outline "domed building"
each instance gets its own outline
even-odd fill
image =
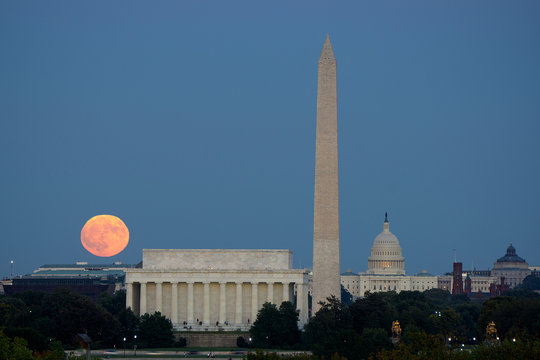
[[[371,255],[368,259],[368,267],[367,274],[392,275],[405,275],[404,260],[400,244],[396,236],[390,232],[389,227],[388,216],[385,212],[385,220],[383,224],[383,230],[375,239],[371,251]]]
[[[516,251],[511,242],[505,255],[496,261],[492,270],[491,275],[500,278],[505,278],[504,282],[510,286],[511,288],[521,284],[524,278],[529,275],[531,271],[527,262],[516,254]]]
[[[405,276],[405,260],[402,254],[402,250],[398,238],[390,232],[389,227],[388,215],[385,213],[385,219],[383,223],[383,231],[375,237],[368,260],[368,268],[365,273],[355,274],[349,270],[341,275],[341,284],[355,297],[363,297],[366,292],[375,292],[394,291],[399,292],[405,290],[422,291],[438,287],[438,281],[437,277],[426,272],[425,271],[417,276]]]

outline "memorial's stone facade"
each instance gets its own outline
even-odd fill
[[[279,304],[284,301],[292,301],[300,312],[299,326],[303,326],[307,322],[308,314],[308,271],[300,269],[292,269],[292,252],[288,250],[229,250],[215,249],[209,250],[143,249],[143,268],[126,270],[127,307],[131,307],[137,315],[159,311],[171,320],[176,329],[207,330],[247,330],[255,320],[258,312],[264,302]]]

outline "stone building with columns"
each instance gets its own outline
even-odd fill
[[[292,250],[233,250],[213,249],[203,250],[165,249],[143,249],[142,268],[126,269],[127,307],[131,307],[136,315],[159,311],[171,320],[175,329],[206,330],[248,330],[257,316],[258,311],[266,301],[279,305],[284,301],[290,301],[295,304],[300,313],[299,326],[303,326],[308,320],[308,271],[304,269],[292,269]]]
[[[438,277],[428,273],[424,270],[420,273],[413,276],[409,276],[405,274],[405,260],[402,254],[402,250],[398,239],[390,230],[388,217],[385,213],[385,219],[383,223],[383,230],[374,240],[368,260],[368,270],[364,273],[356,274],[349,271],[341,275],[341,284],[355,297],[364,297],[367,292],[373,293],[378,292],[394,291],[398,293],[401,291],[423,291],[438,287]]]

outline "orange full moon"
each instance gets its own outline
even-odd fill
[[[115,216],[109,215],[97,215],[88,220],[82,229],[81,234],[81,241],[84,248],[94,255],[102,257],[111,257],[123,251],[129,242],[129,232],[126,226],[122,220]]]

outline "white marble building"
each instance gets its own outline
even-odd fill
[[[299,326],[303,326],[308,320],[308,270],[292,268],[292,250],[233,250],[211,249],[207,250],[143,249],[143,268],[126,269],[127,307],[131,307],[136,315],[159,311],[170,319],[176,329],[208,330],[247,330],[255,320],[258,312],[264,302],[270,302],[279,305],[284,301],[292,301],[300,312]]]
[[[399,242],[396,236],[390,232],[388,219],[385,213],[385,220],[383,224],[383,231],[375,238],[368,261],[368,268],[366,273],[356,274],[349,271],[341,275],[341,284],[355,297],[363,297],[366,292],[377,292],[394,291],[398,292],[406,290],[409,291],[422,291],[438,287],[438,277],[423,271],[415,276],[409,276],[405,275],[405,262]]]

